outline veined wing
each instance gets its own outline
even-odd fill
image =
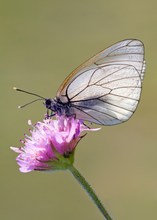
[[[69,76],[63,83],[58,91],[57,96],[63,103],[70,102],[71,106],[71,112],[75,113],[77,118],[85,120],[99,124],[108,125],[112,125],[116,124],[121,123],[129,119],[135,110],[139,101],[140,97],[143,76],[144,76],[145,67],[144,56],[144,47],[141,41],[135,40],[126,40],[118,43],[101,52],[83,64],[79,67],[73,72]]]
[[[134,39],[128,39],[119,42],[104,50],[103,50],[85,62],[79,66],[70,74],[65,79],[59,88],[57,92],[57,98],[62,98],[60,99],[64,102],[68,102],[66,101],[68,100],[61,97],[66,95],[66,89],[70,82],[79,74],[80,74],[86,70],[92,69],[105,64],[115,63],[124,64],[124,63],[132,65],[138,70],[141,76],[142,81],[143,79],[145,69],[144,52],[144,46],[142,42],[138,40]]]

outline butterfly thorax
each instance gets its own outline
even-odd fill
[[[60,116],[63,115],[69,116],[72,115],[72,112],[70,112],[70,104],[69,102],[65,103],[62,103],[59,99],[55,100],[57,99],[46,99],[45,104],[46,108],[50,110]]]

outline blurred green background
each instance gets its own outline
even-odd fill
[[[128,38],[139,38],[145,43],[147,68],[141,101],[135,114],[128,122],[118,126],[104,127],[99,132],[89,133],[78,145],[75,157],[75,165],[92,185],[107,209],[111,214],[114,220],[157,220],[157,121],[156,117],[157,111],[157,69],[156,65],[157,37],[157,1],[149,0],[130,1],[119,0],[115,1],[97,0],[82,0],[78,1],[72,0],[61,1],[49,0],[29,0],[25,1],[15,0],[0,0],[0,63],[1,125],[0,172],[1,176],[0,185],[0,219],[7,220],[11,219],[21,220],[32,219],[36,220],[51,219],[57,220],[62,219],[86,219],[95,220],[103,218],[86,194],[68,172],[58,172],[50,173],[33,172],[26,174],[20,173],[15,160],[16,154],[9,149],[10,146],[20,146],[20,141],[24,133],[29,133],[28,118],[35,122],[42,119],[45,112],[44,106],[39,102],[18,111],[17,106],[25,103],[33,99],[30,95],[14,92],[11,87],[16,86],[39,94],[46,97],[54,97],[57,89],[62,81],[71,71],[88,58],[116,42]]]

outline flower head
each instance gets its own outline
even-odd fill
[[[32,130],[30,130],[31,135],[29,136],[25,135],[25,140],[21,141],[24,145],[19,148],[11,147],[12,150],[19,154],[16,159],[19,166],[21,172],[29,172],[33,170],[46,170],[65,169],[71,164],[73,163],[74,155],[74,151],[76,146],[78,142],[81,138],[81,132],[89,129],[83,124],[81,120],[76,119],[72,117],[66,117],[60,116],[56,120],[48,119],[43,120],[43,122],[38,122],[34,125]],[[31,124],[29,120],[29,124]]]

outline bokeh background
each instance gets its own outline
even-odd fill
[[[104,219],[83,190],[68,172],[57,172],[51,173],[33,172],[26,174],[20,173],[15,160],[16,154],[9,149],[10,146],[20,146],[20,141],[24,133],[29,133],[28,118],[35,122],[42,119],[45,112],[44,106],[39,102],[18,111],[17,106],[32,100],[31,96],[13,91],[11,87],[16,86],[39,94],[46,97],[54,97],[57,89],[65,77],[76,67],[94,54],[118,41],[128,38],[138,38],[144,42],[146,50],[147,69],[143,87],[142,97],[136,113],[128,122],[118,126],[104,127],[98,132],[89,133],[78,145],[75,157],[75,165],[87,179],[97,193],[114,220],[157,220],[157,105],[157,55],[157,16],[156,12],[157,2],[152,0],[131,0],[119,0],[115,1],[99,0],[68,0],[64,1],[50,0],[29,0],[25,1],[15,0],[0,0],[0,87],[1,103],[0,114],[1,120],[0,133],[1,137],[0,142],[0,219],[7,220],[22,220],[64,219],[73,220],[88,219],[93,220]]]

